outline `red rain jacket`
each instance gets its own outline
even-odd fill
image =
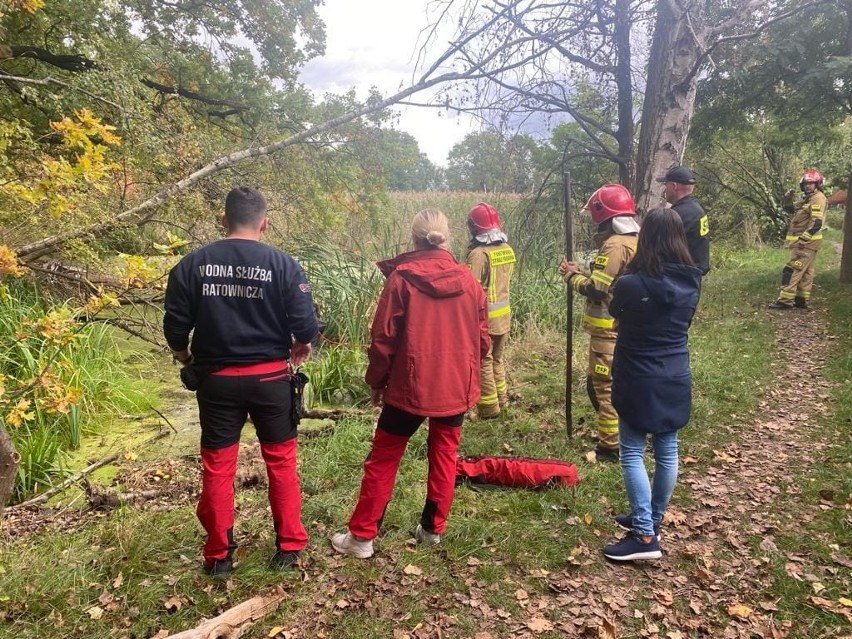
[[[387,404],[411,413],[428,417],[442,417],[460,414],[476,404],[480,397],[479,375],[481,358],[487,354],[490,344],[485,297],[482,288],[465,265],[459,264],[448,250],[434,248],[411,251],[377,264],[387,279],[381,294],[372,326],[365,381],[373,389],[385,389],[384,400]]]

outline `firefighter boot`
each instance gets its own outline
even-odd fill
[[[807,303],[804,297],[798,296],[797,295],[794,299],[794,304],[795,308],[804,309],[808,308],[807,307]]]
[[[767,307],[772,310],[789,310],[793,308],[793,305],[777,300],[771,304]]]

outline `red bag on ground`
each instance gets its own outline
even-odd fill
[[[456,485],[466,483],[476,486],[506,487],[535,489],[555,487],[568,487],[576,485],[580,480],[576,465],[562,460],[498,456],[484,456],[480,457],[459,457],[456,466]]]

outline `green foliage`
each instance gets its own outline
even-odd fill
[[[21,456],[21,462],[15,482],[14,495],[16,499],[49,487],[63,474],[64,452],[78,448],[84,435],[93,433],[101,416],[138,409],[145,400],[143,395],[119,368],[120,359],[107,326],[100,324],[87,325],[79,322],[68,306],[48,306],[32,291],[23,286],[0,284],[0,377],[0,426],[6,429]]]
[[[370,132],[375,141],[367,151],[380,163],[382,171],[386,177],[388,188],[392,191],[424,191],[443,188],[444,172],[429,161],[426,155],[420,151],[416,139],[409,134],[392,129],[377,128]]]
[[[452,148],[448,156],[447,182],[450,189],[455,191],[482,190],[489,192],[523,193],[529,191],[533,186],[533,177],[534,162],[539,146],[529,135],[517,135],[507,140],[494,130],[469,134]]]

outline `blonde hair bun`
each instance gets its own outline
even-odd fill
[[[421,248],[425,248],[429,246],[441,248],[446,248],[449,240],[449,224],[445,214],[436,208],[428,208],[420,211],[416,214],[412,222],[412,236],[416,245]]]

